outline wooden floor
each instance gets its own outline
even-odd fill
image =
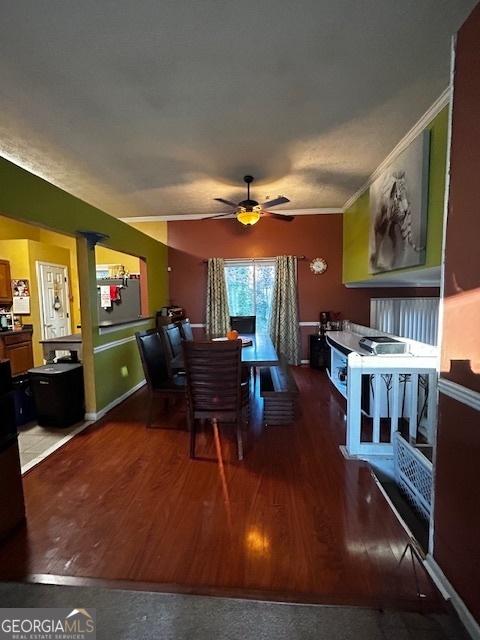
[[[143,389],[29,472],[24,479],[29,527],[15,534],[0,549],[0,579],[34,579],[34,574],[157,583],[154,588],[275,599],[382,606],[411,609],[442,607],[439,599],[420,565],[416,564],[424,599],[418,600],[411,557],[398,564],[408,539],[378,488],[367,464],[344,460],[338,445],[344,441],[343,401],[333,390],[322,373],[299,367],[294,372],[301,391],[299,420],[292,426],[262,428],[258,399],[254,403],[252,425],[244,462],[235,460],[234,437],[228,427],[220,430],[225,464],[216,462],[213,436],[209,429],[198,437],[198,454],[207,459],[191,461],[188,457],[188,433],[184,431],[185,415],[180,406],[167,420],[159,413],[158,422],[178,430],[145,430],[146,393]]]

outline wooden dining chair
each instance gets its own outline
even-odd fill
[[[145,332],[137,332],[135,335],[139,351],[144,373],[148,388],[149,394],[148,413],[146,425],[148,428],[152,427],[152,414],[155,398],[164,398],[166,408],[168,408],[169,400],[185,396],[185,376],[179,375],[172,375],[168,363],[164,343],[160,335],[155,328]]]
[[[182,340],[190,341],[194,341],[193,333],[190,321],[187,317],[177,323],[180,333]]]
[[[249,395],[247,387],[241,383],[241,340],[225,342],[183,342],[183,349],[187,383],[187,411],[190,433],[190,457],[195,459],[196,431],[196,420],[211,419],[216,440],[218,435],[218,422],[235,423],[236,429],[238,459],[243,460],[242,424],[244,420]]]
[[[174,358],[178,356],[182,353],[182,338],[179,327],[175,324],[172,323],[161,327],[162,333],[164,337],[165,346],[170,353],[171,358]]]

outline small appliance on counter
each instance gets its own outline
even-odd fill
[[[162,326],[173,323],[178,322],[185,318],[185,311],[183,308],[175,306],[165,306],[160,309],[156,314],[156,325],[158,330]]]
[[[318,331],[319,335],[325,335],[328,325],[329,327],[330,317],[330,312],[328,311],[321,311],[319,315],[319,319],[320,319]]]
[[[403,354],[407,353],[407,345],[406,343],[387,336],[365,336],[359,339],[359,345],[368,352],[375,355],[396,354]]]
[[[342,329],[342,322],[340,319],[340,312],[325,311],[321,311],[319,315],[320,322],[319,323],[319,329],[318,331],[319,335],[324,335],[328,331],[338,331]]]
[[[82,364],[63,363],[51,364],[29,369],[29,376],[37,413],[38,425],[43,426],[66,427],[83,420],[85,411],[84,400],[83,368]]]

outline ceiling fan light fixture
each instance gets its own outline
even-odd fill
[[[238,221],[242,224],[246,226],[251,226],[255,224],[259,221],[261,215],[259,211],[254,209],[252,210],[248,210],[244,209],[238,212],[236,216]]]
[[[250,198],[250,186],[254,179],[252,175],[245,175],[244,180],[247,186],[247,198],[239,202],[238,204],[230,200],[222,198],[215,198],[214,200],[227,205],[234,210],[236,219],[242,224],[246,226],[251,226],[257,223],[261,217],[265,215],[276,220],[282,220],[290,223],[295,217],[288,215],[279,214],[263,209],[267,204],[269,208],[290,202],[288,198],[281,196],[272,200],[268,200],[262,204]],[[231,215],[231,211],[208,217],[210,219],[224,218]]]

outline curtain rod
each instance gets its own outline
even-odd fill
[[[225,261],[233,261],[231,262],[239,261],[237,262],[246,261],[260,261],[273,260],[276,258],[274,257],[263,257],[251,258],[247,257],[247,258],[243,257],[245,258],[224,258]],[[300,256],[292,256],[300,260],[305,260],[306,256],[302,255]],[[201,261],[204,263],[208,263],[208,259],[205,259]]]

